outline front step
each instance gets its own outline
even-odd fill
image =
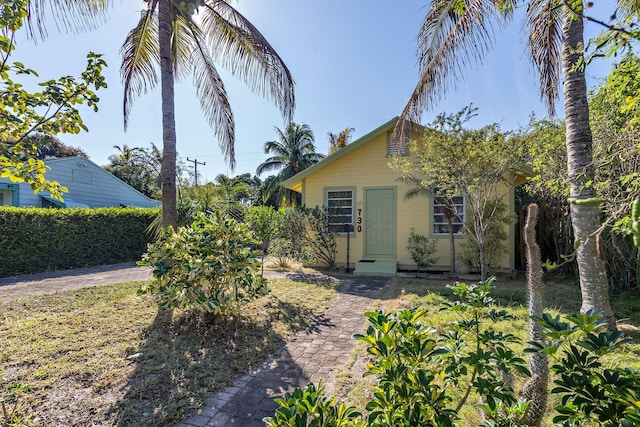
[[[397,260],[361,260],[357,262],[356,261],[355,266],[354,275],[365,275],[388,276],[395,276],[397,271]]]

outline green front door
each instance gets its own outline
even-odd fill
[[[365,223],[364,232],[364,257],[376,259],[383,258],[396,258],[396,190],[393,186],[384,188],[364,188],[365,207],[364,218]]]

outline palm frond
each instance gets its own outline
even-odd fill
[[[481,0],[441,0],[432,2],[431,8],[425,18],[418,37],[418,63],[421,70],[419,80],[402,113],[398,127],[407,121],[419,123],[423,110],[429,107],[443,95],[450,84],[463,76],[463,72],[467,65],[473,63],[480,64],[493,43],[495,22],[501,25],[512,17],[511,9],[497,8],[492,1]]]
[[[27,10],[28,16],[26,22],[29,37],[33,39],[44,39],[49,35],[46,26],[54,21],[57,31],[62,32],[78,33],[89,30],[93,30],[105,23],[108,17],[108,11],[112,2],[109,0],[59,0],[55,1],[47,0],[31,0],[27,6]]]
[[[176,81],[179,81],[192,71],[191,60],[194,53],[197,48],[196,44],[198,40],[202,40],[202,34],[200,29],[197,24],[193,21],[192,17],[181,12],[176,8],[174,18],[172,21],[172,45],[171,43],[173,65],[174,69],[174,74]]]
[[[263,172],[280,169],[285,164],[286,160],[281,157],[271,157],[266,160],[257,167],[256,172],[257,175],[261,175]]]
[[[540,96],[547,109],[549,115],[553,115],[555,111],[555,102],[558,96],[560,78],[561,40],[562,36],[561,19],[561,8],[556,0],[541,0],[534,2],[530,2],[525,17],[525,32],[528,36],[527,47],[533,65],[539,77],[539,86]]]
[[[215,59],[219,60],[221,64],[230,70],[233,75],[245,81],[251,90],[274,102],[279,107],[286,121],[291,121],[295,107],[294,82],[290,72],[278,54],[259,31],[252,24],[230,5],[222,0],[208,0],[202,11],[202,26],[205,36],[212,44],[211,48]]]
[[[214,130],[225,159],[233,170],[235,166],[235,126],[232,111],[224,84],[206,47],[202,42],[195,24],[191,21],[189,25],[192,30],[193,43],[195,48],[191,56],[191,62],[194,85],[204,114],[209,124]]]
[[[124,98],[123,102],[124,124],[125,129],[127,128],[128,120],[134,98],[154,88],[158,81],[156,68],[159,64],[158,32],[157,21],[155,15],[155,8],[151,7],[141,12],[141,17],[137,25],[128,34],[120,50],[122,61],[120,70],[124,85]]]

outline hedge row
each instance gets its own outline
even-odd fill
[[[140,259],[151,239],[146,230],[151,223],[160,213],[159,209],[117,208],[88,209],[84,208],[56,209],[0,207],[0,248],[2,248],[2,259],[0,263],[0,277],[57,270],[110,264],[133,261]]]

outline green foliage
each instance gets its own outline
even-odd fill
[[[319,207],[311,208],[286,208],[281,212],[282,217],[276,239],[271,243],[269,254],[281,258],[288,258],[311,263],[320,263],[330,268],[335,266],[336,249],[337,245],[336,238],[336,233],[330,231],[327,226],[327,213],[325,209]]]
[[[437,239],[430,239],[423,235],[418,234],[415,232],[415,228],[412,227],[409,235],[407,248],[411,254],[413,261],[418,265],[418,272],[422,269],[425,270],[437,262],[438,258],[433,256],[436,252]]]
[[[224,315],[234,311],[241,304],[252,300],[268,292],[266,280],[256,273],[257,265],[254,252],[251,247],[255,242],[248,226],[215,212],[213,216],[207,216],[201,213],[197,214],[192,224],[175,230],[171,227],[167,228],[156,242],[149,245],[147,252],[138,264],[153,267],[153,280],[141,288],[140,292],[154,295],[162,307],[192,310],[217,315]]]
[[[507,251],[507,233],[504,226],[512,222],[512,216],[508,214],[506,205],[501,203],[495,208],[496,212],[492,215],[493,219],[488,225],[485,232],[484,253],[487,269],[489,273],[493,272],[500,267],[502,258]],[[459,257],[462,263],[480,269],[480,250],[476,240],[466,235],[461,245],[461,249]],[[466,228],[474,229],[475,225],[473,221],[469,218]],[[486,209],[494,209],[494,206],[487,206]]]
[[[266,417],[262,420],[270,427],[347,427],[362,427],[366,425],[360,421],[361,415],[354,407],[348,407],[341,401],[338,405],[333,398],[327,398],[324,394],[324,387],[321,383],[317,389],[313,383],[309,383],[305,388],[285,393],[283,398],[275,400],[279,407],[273,417]]]
[[[328,222],[328,218],[326,209],[318,207],[313,208],[303,208],[306,234],[304,239],[305,245],[312,256],[327,267],[331,268],[335,267],[337,242],[336,241],[336,233],[330,231],[327,226]]]
[[[502,132],[497,124],[486,126],[480,129],[469,129],[465,128],[468,121],[476,115],[477,108],[470,106],[455,114],[440,114],[433,123],[426,128],[421,139],[410,141],[410,156],[393,159],[389,166],[401,173],[401,179],[415,187],[409,194],[423,193],[444,198],[453,206],[453,197],[464,196],[466,204],[465,211],[466,218],[473,221],[473,227],[464,226],[466,234],[475,240],[479,247],[481,261],[484,257],[485,236],[487,229],[495,219],[496,211],[487,207],[498,206],[511,190],[515,176],[514,169],[521,165],[524,155],[522,147],[515,143]],[[486,278],[486,263],[480,262],[482,278]]]
[[[640,425],[640,371],[631,368],[613,367],[606,367],[601,357],[614,351],[618,351],[624,344],[631,341],[618,331],[610,332],[606,331],[606,324],[598,313],[591,312],[575,314],[563,319],[545,314],[541,317],[534,318],[543,328],[544,341],[532,341],[526,352],[544,352],[556,360],[551,369],[557,376],[552,393],[560,396],[561,402],[555,409],[557,413],[553,421],[563,426],[581,426],[591,422],[596,425],[629,427]]]
[[[46,168],[43,161],[36,158],[38,151],[37,139],[30,138],[35,133],[54,135],[61,133],[69,133],[76,134],[87,129],[83,122],[78,109],[78,105],[87,105],[97,111],[98,98],[95,91],[107,86],[101,71],[107,65],[100,55],[89,53],[87,57],[87,66],[78,79],[68,76],[40,83],[41,91],[30,93],[16,78],[24,79],[33,76],[37,77],[37,73],[19,62],[10,63],[10,58],[15,48],[15,32],[21,28],[27,16],[28,1],[0,1],[0,26],[3,30],[0,36],[0,78],[2,82],[2,90],[0,94],[0,115],[3,125],[0,135],[0,144],[0,177],[9,179],[13,182],[28,182],[34,191],[50,191],[53,197],[61,198],[66,189],[57,182],[45,180]]]
[[[315,152],[314,136],[310,127],[305,123],[298,124],[291,121],[284,130],[275,127],[279,139],[265,142],[265,152],[272,155],[257,167],[256,171],[258,175],[268,171],[278,170],[277,176],[270,180],[264,191],[263,197],[265,201],[275,195],[277,207],[300,206],[300,194],[281,185],[286,180],[323,159],[325,155]]]
[[[151,239],[145,230],[159,214],[159,209],[115,208],[87,209],[83,208],[57,209],[0,207],[0,245],[3,249],[3,261],[0,265],[0,277],[29,273],[120,263],[138,260],[143,253]]]
[[[429,325],[427,313],[419,309],[405,309],[393,314],[380,311],[365,313],[369,324],[365,333],[355,337],[367,345],[367,351],[373,358],[365,375],[376,377],[372,398],[366,405],[369,415],[366,425],[378,427],[387,426],[455,426],[461,408],[481,396],[484,403],[474,406],[487,417],[484,426],[519,426],[518,421],[527,409],[527,402],[518,402],[512,389],[501,380],[503,372],[514,372],[524,375],[530,375],[525,363],[509,346],[518,342],[516,336],[491,329],[494,322],[510,318],[504,310],[496,310],[489,294],[493,279],[474,284],[457,283],[450,286],[458,300],[452,303],[443,303],[441,310],[451,315],[451,321],[438,329]],[[280,407],[270,426],[308,425],[291,423],[299,408],[308,408],[320,399],[313,388],[294,391],[295,399],[289,395],[278,401]],[[356,418],[350,425],[363,425]]]
[[[162,157],[161,151],[153,144],[149,149],[140,147],[129,148],[125,143],[122,147],[114,146],[120,154],[109,156],[109,164],[104,169],[147,196],[158,200],[161,196],[160,176]]]
[[[249,208],[245,216],[245,220],[249,225],[259,243],[260,243],[262,251],[262,268],[263,268],[269,242],[276,236],[280,226],[282,213],[269,206],[255,206]]]
[[[637,249],[633,247],[634,241],[640,245],[640,235],[633,228],[633,215],[630,209],[633,201],[640,198],[640,151],[638,147],[638,139],[640,111],[632,105],[640,98],[640,60],[635,54],[628,54],[616,64],[604,83],[590,95],[590,116],[594,137],[594,159],[596,159],[596,174],[593,185],[602,202],[600,206],[604,214],[606,226],[613,224],[613,231],[617,234],[606,232],[601,236],[606,257],[610,282],[615,289],[623,290],[636,286],[640,280],[637,270]],[[640,232],[640,223],[635,228]]]

